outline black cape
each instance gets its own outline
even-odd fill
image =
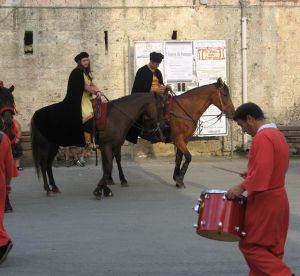
[[[132,89],[131,94],[137,93],[141,93],[150,92],[152,84],[153,74],[153,72],[149,69],[148,65],[142,66],[144,67],[139,68],[136,74],[134,82]],[[162,75],[160,70],[156,69],[154,72],[154,75],[158,78],[159,82],[159,83],[163,85],[163,80]]]
[[[76,67],[71,73],[69,77],[66,97],[65,97],[63,101],[55,104],[44,107],[35,112],[33,119],[35,125],[41,133],[44,136],[53,143],[60,146],[65,146],[80,145],[84,144],[83,127],[82,121],[81,106],[82,97],[84,89],[84,80],[83,71]]]
[[[150,68],[146,65],[140,68],[139,68],[136,74],[134,82],[132,89],[131,94],[137,93],[141,93],[150,92],[152,84],[153,77],[153,72],[149,69]],[[138,140],[138,136],[140,135],[141,131],[141,130],[133,125],[129,130],[126,137],[126,140],[132,143],[136,144]],[[158,78],[159,82],[159,83],[163,85],[163,78],[160,70],[156,69],[154,72],[154,75]],[[139,118],[136,123],[140,125],[143,123],[142,118]]]

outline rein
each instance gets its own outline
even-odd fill
[[[176,98],[177,97],[175,93],[171,90],[171,95],[172,95],[174,100],[176,103],[180,108],[187,116],[187,117],[177,114],[174,112],[169,113],[175,117],[180,118],[191,121],[193,122],[194,126],[198,124],[186,110],[180,104]],[[217,121],[208,126],[208,127],[212,126],[218,122],[221,118],[223,114],[223,111],[221,111],[220,114],[219,114],[208,120],[203,122],[208,122],[213,120],[217,118]],[[224,106],[221,95],[221,91],[219,87],[218,90],[218,95],[220,102],[222,110],[224,109]],[[201,126],[202,122],[201,124],[200,122],[200,128]]]
[[[187,116],[189,118],[187,118],[183,116],[181,116],[173,112],[171,112],[172,115],[178,118],[183,118],[181,119],[189,120],[193,122],[194,126],[198,124],[197,123],[189,114],[181,105],[176,98],[177,97],[175,93],[172,90],[170,91],[172,96],[173,96],[173,98],[176,103],[180,108]]]
[[[130,122],[134,122],[133,127],[134,125],[137,129],[141,130],[145,129],[141,124],[135,123],[137,122],[130,117],[122,110],[115,105],[103,94],[103,95],[108,102],[111,102],[111,103],[114,107],[116,109],[126,117],[132,121]],[[148,130],[153,132],[160,131],[160,125],[158,122],[157,125],[155,128],[147,129]],[[99,104],[97,101],[97,110],[99,114]]]

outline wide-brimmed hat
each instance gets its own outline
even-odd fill
[[[86,52],[82,52],[78,54],[74,59],[74,60],[77,64],[81,59],[86,58],[90,57],[88,56],[90,55]]]

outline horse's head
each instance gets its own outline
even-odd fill
[[[1,87],[0,90],[0,129],[3,130],[12,140],[14,135],[12,129],[12,124],[13,116],[15,113],[15,105],[14,98],[12,93],[14,89],[14,85],[9,88]]]
[[[146,110],[145,111],[144,115],[145,119],[152,122],[155,126],[161,137],[159,138],[163,139],[162,134],[162,130],[164,126],[165,122],[164,115],[164,106],[165,102],[162,96],[159,95],[155,93],[150,93],[149,95],[151,100],[150,100]]]
[[[219,108],[225,114],[227,118],[232,119],[235,111],[235,109],[232,102],[228,87],[223,81],[221,78],[218,78],[217,83],[214,84],[216,88],[216,93],[213,93],[212,98],[212,104],[213,104]]]

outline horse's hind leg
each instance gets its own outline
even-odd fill
[[[49,181],[49,185],[51,186],[52,190],[52,192],[56,194],[56,193],[60,193],[60,191],[58,187],[56,186],[53,174],[52,167],[53,162],[56,155],[58,151],[58,146],[51,145],[50,149],[49,150],[48,158],[47,163],[47,173]]]
[[[128,183],[123,172],[123,170],[121,164],[121,145],[116,151],[115,155],[117,166],[118,166],[119,176],[121,182],[121,186],[123,187],[127,187],[128,185]]]
[[[180,173],[180,168],[182,160],[183,154],[177,147],[176,153],[175,164],[175,166],[173,175],[173,179],[175,182]]]
[[[42,161],[41,160],[40,167],[43,179],[44,187],[45,192],[46,190],[46,195],[49,196],[53,196],[53,193],[49,186],[46,172],[47,170],[47,165],[45,161],[46,160]]]

